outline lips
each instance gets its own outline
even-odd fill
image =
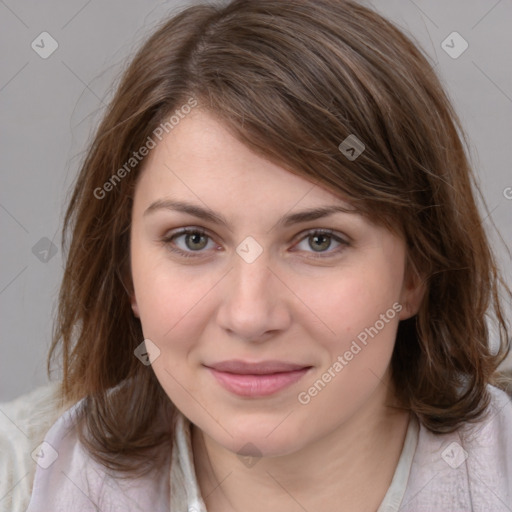
[[[261,375],[277,373],[289,372],[309,367],[308,365],[303,365],[284,362],[273,360],[265,361],[257,363],[251,363],[238,360],[230,360],[208,365],[209,367],[222,372],[245,375],[249,374],[256,375]]]
[[[261,397],[273,394],[291,385],[301,379],[309,370],[312,366],[274,360],[252,363],[239,360],[230,360],[207,365],[207,367],[220,385],[229,391],[240,396],[251,397]]]

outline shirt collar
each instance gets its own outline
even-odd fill
[[[194,512],[207,512],[204,502],[201,496],[194,466],[191,436],[191,423],[181,412],[177,411],[177,420],[175,434],[175,442],[171,460],[170,477],[170,510]]]

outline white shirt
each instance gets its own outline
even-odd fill
[[[197,482],[193,460],[189,421],[179,412],[170,467],[156,476],[122,480],[94,461],[78,441],[76,433],[76,412],[80,402],[65,412],[58,410],[55,399],[56,383],[6,404],[0,404],[0,512],[41,512],[98,511],[207,512]],[[433,435],[411,416],[403,447],[391,484],[377,512],[512,512],[512,399],[504,392],[489,385],[492,400],[487,416],[473,428],[469,423],[450,434]]]

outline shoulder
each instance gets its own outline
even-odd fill
[[[0,403],[0,495],[2,499],[0,503],[0,510],[14,512],[25,511],[28,504],[36,466],[35,461],[38,447],[42,442],[46,433],[62,411],[59,396],[59,383],[53,382],[40,387],[9,402]]]
[[[512,398],[505,392],[495,387],[488,385],[491,402],[479,422],[465,424],[455,431],[447,434],[435,434],[420,426],[417,446],[410,472],[408,484],[400,510],[404,512],[419,512],[435,510],[478,511],[510,512],[508,506],[512,501]]]
[[[26,512],[45,512],[49,510],[56,512],[67,512],[71,510],[79,510],[83,512],[102,510],[109,512],[131,510],[150,510],[157,512],[169,511],[169,472],[141,477],[133,477],[116,473],[98,462],[81,442],[79,433],[82,426],[86,431],[84,400],[82,400],[63,413],[46,433],[43,443],[43,452],[35,470],[33,485],[29,503]]]

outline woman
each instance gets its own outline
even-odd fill
[[[28,511],[77,510],[270,511],[321,510],[399,511],[444,510],[508,510],[512,491],[512,403],[504,390],[511,384],[496,371],[511,347],[499,295],[500,288],[510,295],[498,272],[475,202],[476,185],[462,144],[461,125],[430,65],[409,39],[382,17],[356,3],[338,0],[234,1],[222,8],[203,5],[188,8],[162,25],[134,57],[88,152],[71,198],[64,229],[71,237],[51,355],[62,350],[63,380],[54,390],[61,404],[42,406],[47,417],[58,418],[31,455],[37,463]],[[486,315],[492,313],[499,330],[499,349],[491,352]]]

